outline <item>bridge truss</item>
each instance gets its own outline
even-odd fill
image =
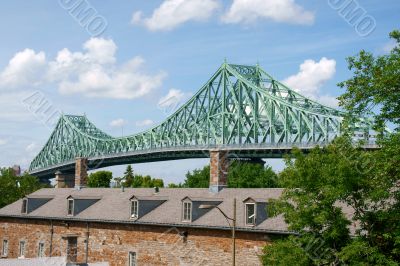
[[[69,169],[76,157],[85,157],[96,164],[93,168],[132,162],[208,157],[206,151],[212,148],[223,148],[235,151],[237,156],[246,156],[249,150],[253,151],[253,156],[274,157],[282,151],[290,150],[293,146],[310,147],[328,143],[341,134],[343,120],[347,113],[323,105],[305,97],[276,80],[258,66],[244,66],[224,63],[197,93],[162,123],[144,132],[119,138],[115,138],[98,129],[84,116],[62,115],[46,144],[30,165],[30,172],[34,174],[48,174],[62,168]],[[372,124],[366,119],[360,117],[354,125],[355,130],[368,136]]]

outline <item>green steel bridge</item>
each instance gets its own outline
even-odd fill
[[[229,156],[244,158],[278,158],[295,147],[306,151],[318,145],[322,147],[340,135],[346,113],[323,105],[303,96],[276,80],[257,65],[247,66],[224,63],[197,93],[163,122],[144,132],[128,136],[116,138],[101,131],[84,116],[62,115],[48,141],[31,163],[29,173],[44,179],[53,178],[56,171],[73,172],[76,157],[88,158],[90,169],[130,163],[147,162],[193,158],[208,158],[210,149],[229,150]],[[365,118],[357,118],[352,126],[357,132],[368,136],[372,122]]]

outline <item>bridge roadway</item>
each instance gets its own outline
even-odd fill
[[[88,170],[92,170],[111,166],[129,164],[152,162],[174,160],[200,158],[210,158],[210,151],[215,150],[228,152],[228,157],[232,159],[237,158],[283,158],[284,155],[290,153],[294,146],[306,153],[317,146],[324,147],[329,143],[323,142],[315,142],[313,143],[284,143],[270,144],[266,143],[254,144],[241,144],[219,145],[189,146],[181,146],[142,150],[121,153],[109,154],[102,156],[92,157],[88,158]],[[55,165],[35,171],[31,171],[30,174],[38,177],[41,181],[46,182],[50,179],[54,178],[56,171],[60,171],[65,174],[73,174],[75,171],[75,159],[61,164]],[[372,141],[363,145],[362,148],[368,150],[374,150],[380,148]]]

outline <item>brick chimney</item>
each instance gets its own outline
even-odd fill
[[[80,158],[76,158],[75,165],[75,188],[82,188],[87,186],[87,180],[88,176],[87,172],[88,164],[88,159],[86,158],[78,157]]]
[[[67,174],[60,172],[62,171],[58,171],[55,173],[56,183],[55,188],[74,188],[75,182],[75,178],[74,174]]]

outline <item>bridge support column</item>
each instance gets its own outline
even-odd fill
[[[87,186],[87,180],[88,176],[87,172],[88,166],[88,162],[87,158],[83,158],[79,157],[81,158],[76,158],[75,163],[75,188],[82,188]]]
[[[75,175],[73,174],[63,174],[62,172],[58,171],[55,174],[56,179],[56,183],[55,188],[74,188],[75,182]]]
[[[211,192],[218,192],[222,189],[226,187],[227,187],[227,179],[229,164],[228,151],[215,150],[211,150],[210,153],[210,177],[209,188]]]

